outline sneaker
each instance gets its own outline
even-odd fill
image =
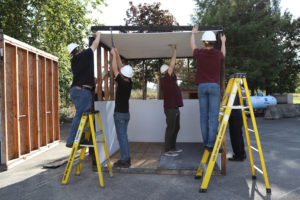
[[[128,161],[126,161],[118,160],[118,161],[114,163],[113,167],[118,168],[129,168],[131,164],[130,158]]]
[[[183,149],[176,149],[172,150],[169,150],[175,153],[179,153],[183,152]]]
[[[164,155],[170,157],[175,157],[179,155],[179,154],[172,151],[167,151],[169,152],[165,152]]]
[[[204,148],[208,150],[210,152],[212,152],[214,147],[210,147],[206,146]],[[223,148],[222,147],[219,149],[219,153],[222,153],[223,152]]]
[[[233,157],[228,158],[229,161],[236,161],[240,162],[245,160],[246,159],[246,155],[245,155],[241,157],[239,157],[235,155],[231,156]]]
[[[66,147],[68,148],[72,148],[73,147],[73,143],[71,144],[67,144],[66,142]]]

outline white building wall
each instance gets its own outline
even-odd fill
[[[163,100],[130,100],[130,119],[128,129],[128,137],[130,142],[164,142],[164,138],[166,125],[166,120],[163,107]],[[200,125],[199,104],[197,99],[187,99],[183,100],[184,106],[180,108],[181,117],[180,122],[181,127],[179,132],[177,142],[202,142],[202,137],[200,129]],[[99,110],[102,122],[103,128],[107,143],[109,154],[111,155],[119,149],[119,146],[115,130],[113,115],[115,105],[115,101],[99,101],[95,103],[95,110]],[[101,161],[105,160],[103,148],[99,146]]]

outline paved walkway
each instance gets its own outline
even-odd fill
[[[238,163],[227,162],[227,176],[213,176],[209,184],[207,193],[198,193],[201,180],[196,180],[190,175],[165,175],[115,173],[112,179],[106,172],[104,175],[105,188],[100,188],[97,172],[92,172],[91,162],[85,162],[80,176],[75,176],[73,170],[67,185],[61,185],[61,179],[66,165],[55,169],[42,169],[43,164],[55,159],[68,156],[71,150],[64,147],[64,142],[44,153],[33,158],[5,172],[0,173],[0,200],[6,200],[10,199],[19,200],[35,200],[71,199],[74,200],[80,199],[131,200],[140,200],[144,199],[151,200],[166,200],[170,199],[175,200],[216,199],[228,199],[232,200],[249,199],[299,199],[300,195],[300,118],[273,120],[265,120],[262,118],[257,118],[257,122],[272,192],[271,196],[266,194],[264,182],[262,176],[258,174],[256,182],[252,180],[249,160]],[[66,132],[68,135],[69,123],[61,127],[62,139],[64,141]],[[231,151],[229,137],[227,137],[228,157]],[[257,156],[256,162],[259,160]]]

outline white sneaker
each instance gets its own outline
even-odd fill
[[[175,153],[179,153],[183,152],[183,149],[177,149],[173,150],[170,150]]]
[[[170,157],[175,157],[179,155],[179,154],[176,153],[172,151],[167,151],[169,152],[165,152],[164,155]]]

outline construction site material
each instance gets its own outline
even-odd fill
[[[283,118],[285,118],[300,117],[300,104],[280,104],[273,106],[269,106],[266,111],[264,117],[266,119],[273,120]]]
[[[273,94],[273,95],[277,100],[278,104],[293,104],[293,94]]]
[[[69,177],[75,158],[78,149],[81,148],[80,155],[78,160],[78,164],[76,166],[76,175],[80,175],[82,167],[82,164],[84,160],[87,147],[93,147],[94,151],[95,159],[99,178],[100,186],[104,187],[103,177],[102,173],[101,166],[99,159],[98,148],[97,143],[102,143],[103,145],[109,171],[110,177],[113,177],[112,168],[108,152],[105,138],[100,117],[99,111],[93,111],[84,113],[83,113],[73,145],[63,177],[62,182],[63,184],[67,184]],[[86,141],[92,139],[92,145],[86,144],[81,144],[81,141],[83,133]],[[96,133],[94,126],[95,118],[98,124],[99,129]],[[96,134],[101,135],[101,141],[96,141]]]
[[[15,162],[19,159],[25,159],[30,153],[35,152],[41,148],[46,146],[60,139],[59,128],[58,103],[58,58],[54,56],[15,39],[1,34],[0,37],[0,50],[1,54],[0,61],[0,113],[1,120],[0,124],[1,146],[1,164],[7,169],[11,163]]]
[[[211,153],[206,148],[202,158],[195,178],[199,179],[203,177],[202,183],[199,192],[207,192],[207,189],[219,150],[221,146],[231,112],[232,109],[240,109],[242,114],[244,129],[246,137],[250,163],[252,174],[252,179],[256,179],[256,170],[262,174],[263,174],[264,179],[267,193],[271,193],[271,189],[269,183],[264,159],[255,118],[253,108],[251,103],[249,91],[246,79],[246,74],[240,73],[230,75],[230,79],[226,88],[222,101],[220,108],[219,119],[219,130],[216,139],[214,147]],[[252,153],[252,149],[258,153],[259,155],[262,170],[254,164]],[[250,141],[249,132],[254,133],[255,138],[257,147],[251,146]],[[250,114],[252,125],[252,129],[248,128],[247,121],[246,113]],[[237,94],[238,94],[240,105],[236,106],[233,105]],[[242,94],[241,85],[243,85],[245,90],[246,98],[243,97]],[[245,99],[248,101],[248,106],[244,105],[243,99]],[[208,158],[209,160],[208,165],[206,165]]]

